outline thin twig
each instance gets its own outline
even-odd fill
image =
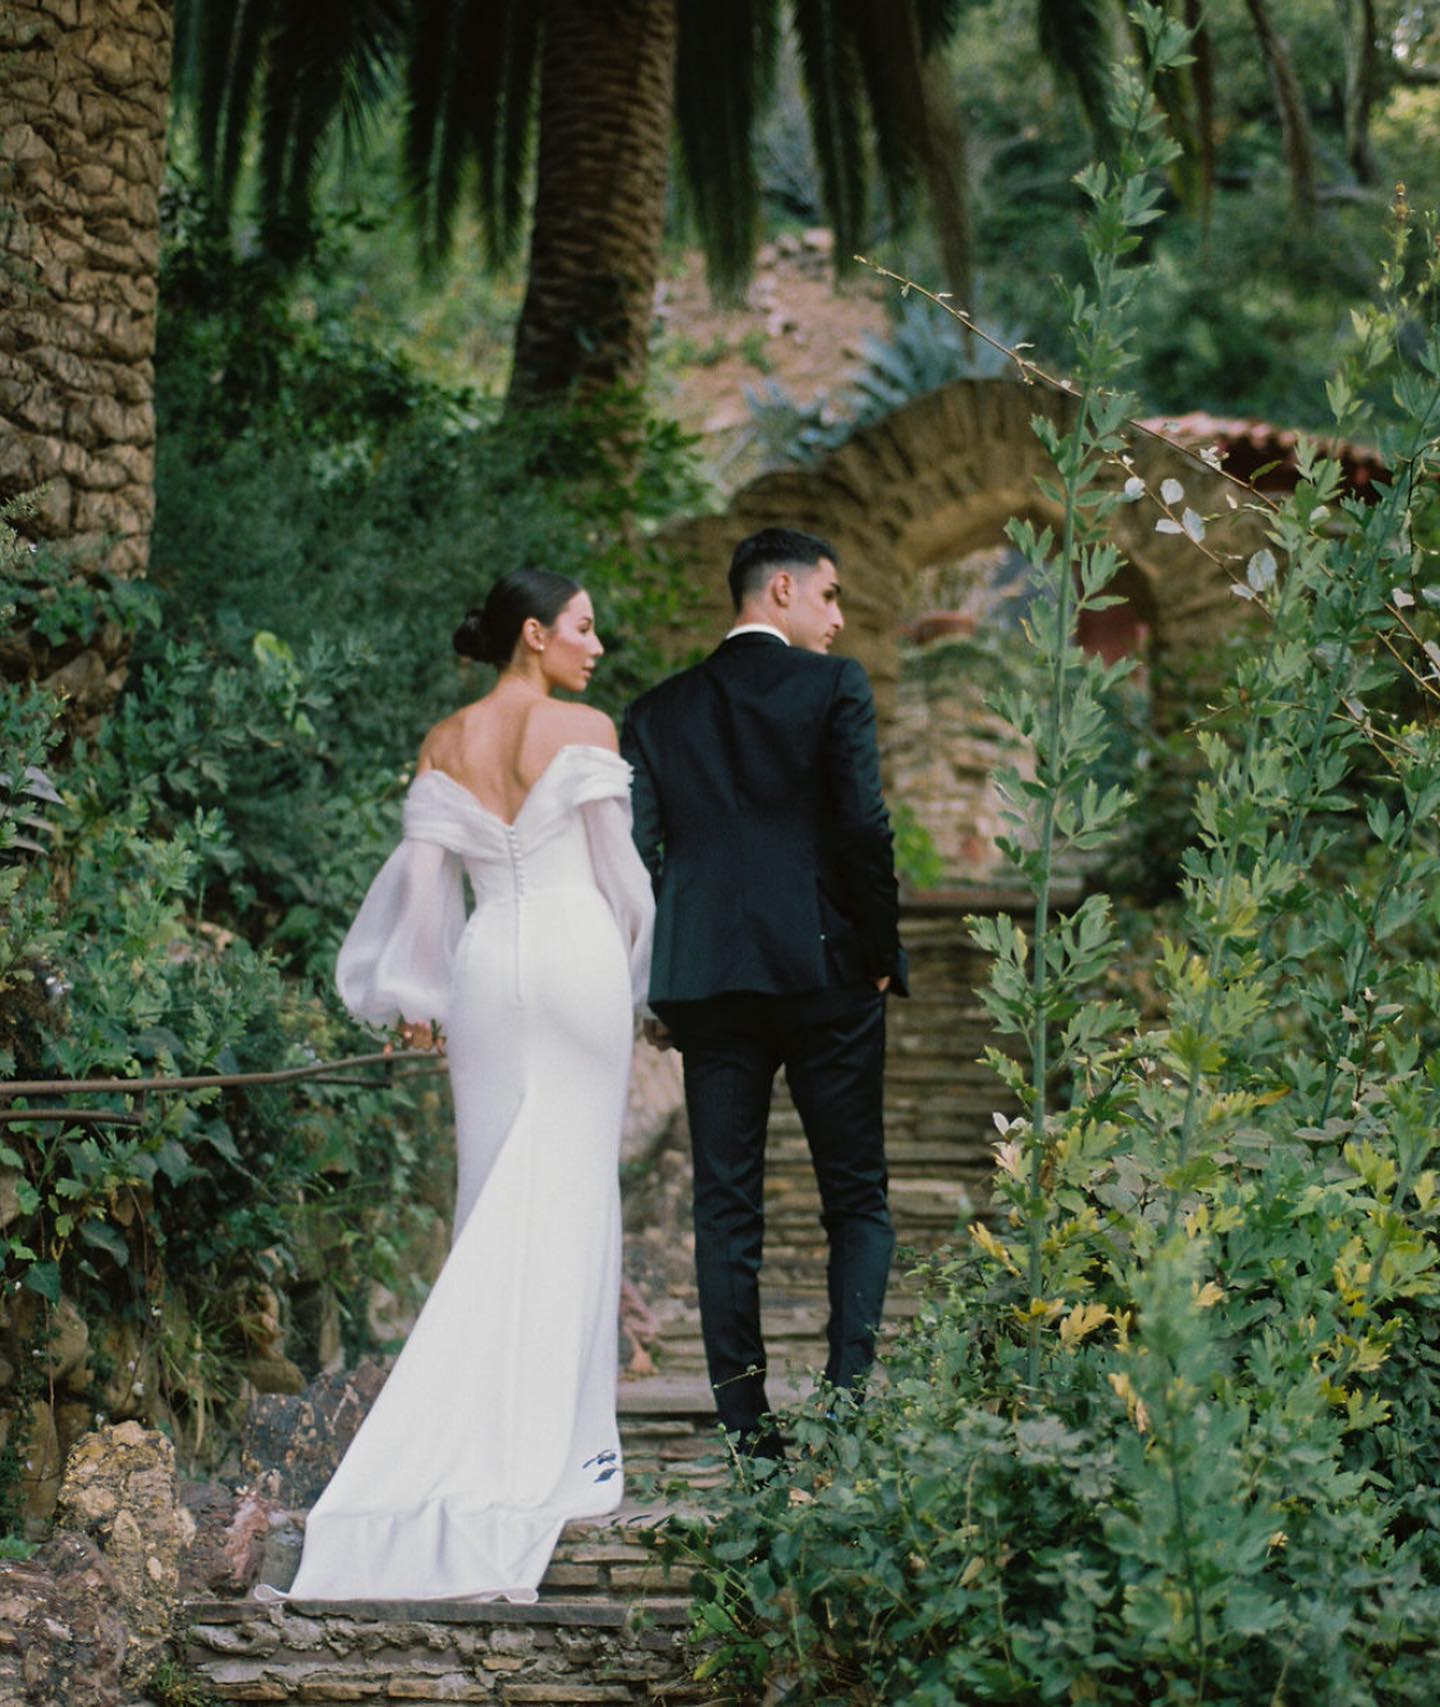
[[[1067,397],[1077,400],[1080,394],[1074,381],[1053,375],[984,329],[964,310],[956,307],[943,295],[932,292],[913,280],[878,264],[861,255],[852,258],[873,272],[900,284],[904,293],[913,291],[959,321],[965,328],[1014,364],[1024,382],[1030,384],[1038,382]],[[1208,460],[1198,451],[1133,417],[1126,417],[1124,424],[1134,432],[1162,444],[1183,458],[1204,468],[1240,489],[1272,510],[1279,510],[1278,502],[1246,481]],[[1095,395],[1109,397],[1119,393],[1098,388]]]

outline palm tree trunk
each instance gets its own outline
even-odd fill
[[[0,218],[0,494],[10,496],[44,486],[43,502],[27,526],[35,537],[64,546],[81,572],[144,573],[154,507],[153,355],[157,290],[158,200],[163,171],[173,23],[165,0],[5,0],[0,7],[0,160],[5,177]],[[111,634],[64,658],[31,636],[21,668],[51,680],[87,709],[98,709],[118,686],[119,637]]]
[[[677,0],[545,0],[540,82],[537,182],[527,289],[517,333],[507,406],[512,410],[537,401],[581,397],[619,386],[638,387],[644,382],[663,227],[673,107]]]
[[[1313,143],[1303,90],[1296,75],[1285,42],[1276,30],[1265,0],[1246,0],[1267,67],[1280,121],[1285,152],[1291,180],[1292,208],[1297,215],[1305,216],[1313,212],[1317,202]]]

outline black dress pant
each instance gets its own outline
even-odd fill
[[[872,1364],[895,1238],[887,1204],[883,1132],[884,996],[868,986],[795,995],[732,994],[657,1008],[683,1054],[686,1101],[694,1156],[694,1223],[702,1331],[718,1414],[725,1427],[753,1443],[767,1408],[759,1290],[763,1240],[764,1149],[773,1080],[782,1065],[805,1132],[818,1182],[828,1243],[828,1380],[839,1386],[853,1385]]]

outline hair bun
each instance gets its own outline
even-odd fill
[[[454,634],[453,646],[461,656],[503,668],[512,660],[526,621],[533,617],[547,630],[552,627],[567,604],[581,591],[579,584],[567,576],[541,568],[523,567],[501,576],[489,589],[483,608],[471,608]]]
[[[454,633],[453,642],[454,650],[461,656],[482,663],[504,662],[495,656],[496,649],[482,610],[470,609]]]

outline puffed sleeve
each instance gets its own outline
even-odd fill
[[[619,924],[628,952],[634,1006],[642,1007],[647,1000],[655,908],[650,878],[638,854],[632,832],[631,766],[616,753],[590,746],[577,746],[565,750],[572,769],[573,800],[583,814],[596,882]]]
[[[436,843],[407,837],[393,852],[373,882],[339,952],[335,977],[343,1003],[357,1018],[390,1026],[398,1020],[446,1023],[455,948],[465,924],[463,868],[458,856]]]
[[[618,921],[629,957],[633,1003],[637,1008],[645,1004],[648,991],[655,906],[650,879],[634,845],[628,796],[594,800],[582,807],[597,885]]]

